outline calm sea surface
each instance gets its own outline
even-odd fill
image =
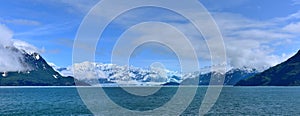
[[[224,87],[216,103],[206,115],[279,115],[300,115],[300,87]],[[32,87],[28,88],[24,88],[0,87],[0,115],[67,115],[93,115],[81,99],[76,88],[68,87],[48,87],[36,88]],[[164,87],[152,95],[146,96],[136,96],[125,92],[122,88],[114,87],[110,87],[104,89],[108,97],[118,105],[133,111],[150,111],[162,106],[172,98],[178,89],[177,87]],[[181,115],[198,115],[201,102],[206,91],[207,87],[199,87],[196,96],[186,110]],[[84,89],[92,91],[98,90],[100,88],[93,88],[89,87]],[[172,111],[165,110],[165,115]],[[103,103],[100,107],[107,107]],[[147,91],[146,86],[143,91]],[[110,113],[113,115],[116,111]],[[179,106],[181,101],[178,101]]]

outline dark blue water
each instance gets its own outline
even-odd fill
[[[206,115],[300,115],[300,87],[224,87],[220,96],[216,103]],[[85,105],[78,94],[76,88],[69,88],[63,87],[59,88],[0,88],[0,115],[74,115],[93,115]],[[110,98],[117,104],[127,109],[139,111],[145,111],[154,109],[160,107],[170,100],[177,91],[177,87],[166,87],[153,94],[145,97],[132,95],[127,93],[120,88],[105,88],[105,91]],[[198,115],[200,105],[207,87],[200,87],[195,98],[182,115]],[[100,89],[98,88],[86,88],[89,89]],[[169,111],[165,111],[167,116]],[[148,88],[144,88],[146,92]],[[106,107],[104,103],[102,107]]]

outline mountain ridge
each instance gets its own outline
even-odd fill
[[[84,85],[88,85],[87,83],[81,82],[77,80],[72,77],[63,77],[50,66],[48,64],[38,53],[34,53],[28,54],[25,50],[21,50],[14,47],[10,47],[6,49],[8,49],[12,52],[22,53],[22,58],[19,59],[19,61],[22,65],[26,67],[26,70],[18,71],[5,71],[1,73],[0,78],[0,86],[67,86]]]
[[[246,79],[240,81],[235,85],[238,86],[299,86],[300,84],[300,49],[297,53],[287,60],[277,65],[266,70],[261,73],[255,75]]]
[[[53,64],[52,66],[56,67],[58,71],[62,73],[67,73],[61,75],[72,74],[74,74],[69,72],[71,72],[75,69],[72,69],[75,65],[76,69],[77,76],[81,76],[79,78],[75,77],[76,78],[85,81],[89,81],[89,79],[96,79],[100,80],[94,84],[105,84],[107,81],[110,85],[111,83],[120,84],[138,84],[143,85],[148,84],[167,85],[172,84],[170,85],[177,84],[181,83],[186,80],[195,80],[196,78],[200,78],[200,85],[209,85],[210,79],[212,73],[216,74],[218,72],[207,72],[207,69],[203,72],[200,71],[182,74],[178,72],[165,69],[166,70],[161,70],[153,68],[145,69],[135,67],[131,66],[130,67],[126,66],[121,66],[114,64],[107,64],[88,62],[84,62],[82,63],[74,64],[73,67],[63,68],[58,67]],[[244,67],[241,68],[234,68],[226,72],[225,78],[225,85],[234,85],[238,81],[259,72],[257,70]],[[93,74],[89,77],[87,77],[87,74]],[[195,85],[195,82],[187,84]],[[223,76],[223,74],[219,74],[219,77]],[[61,69],[66,69],[62,71]],[[70,75],[68,76],[74,76]]]

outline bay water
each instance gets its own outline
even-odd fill
[[[224,87],[217,101],[211,109],[206,115],[218,116],[237,115],[300,115],[300,87]],[[93,114],[85,104],[79,95],[76,87],[0,87],[0,115],[42,115],[77,115],[88,116]],[[178,89],[177,87],[162,87],[160,90],[153,94],[148,96],[137,96],[129,93],[118,87],[105,87],[104,90],[111,100],[121,107],[134,111],[150,111],[162,106],[172,98]],[[207,88],[208,87],[199,87],[195,96],[191,103],[181,115],[199,115],[199,109]],[[95,90],[100,89],[99,87],[86,87],[86,89]],[[172,108],[170,111],[166,110],[164,114],[168,115],[171,110],[177,110]],[[142,88],[147,92],[147,87]],[[104,103],[100,107],[106,107]],[[113,111],[112,115],[117,112]]]

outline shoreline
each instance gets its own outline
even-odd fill
[[[300,88],[300,86],[191,86],[187,85],[179,86],[142,86],[126,85],[124,86],[0,86],[0,89],[13,88],[114,88],[133,87],[142,88],[157,87],[161,88],[172,87],[198,87],[203,88],[214,87],[231,88],[271,88],[269,87],[274,88]]]

